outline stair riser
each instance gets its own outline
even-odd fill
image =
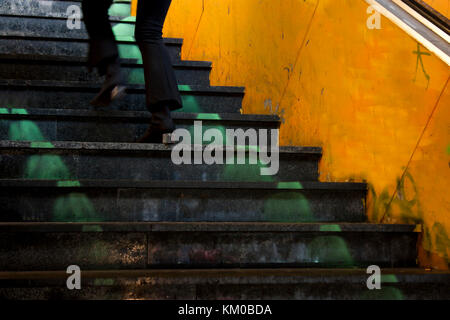
[[[51,6],[46,6],[43,1],[35,0],[0,0],[0,14],[7,15],[30,16],[62,18],[68,18],[69,16],[67,13],[69,6],[74,5],[81,7],[80,1],[51,1]],[[121,3],[119,4],[113,4],[110,9],[110,15],[117,17],[129,17],[131,10],[131,4]]]
[[[72,120],[68,119],[54,120],[43,120],[30,118],[30,120],[9,120],[0,118],[0,140],[31,141],[39,141],[43,138],[47,141],[71,141],[106,142],[124,142],[128,143],[133,142],[145,132],[149,126],[150,118],[140,123],[132,122],[126,120],[119,122],[118,120],[110,121],[103,119],[93,118],[85,120]],[[206,130],[214,128],[220,130],[226,138],[226,129],[231,129],[235,130],[240,129],[246,131],[251,128],[256,130],[263,129],[277,129],[278,122],[242,123],[224,121],[202,121],[203,134]],[[177,128],[185,128],[191,132],[192,144],[194,141],[194,121],[177,120],[175,121]],[[32,127],[37,129],[36,136],[20,128]]]
[[[89,73],[87,67],[81,64],[69,65],[39,64],[23,63],[15,61],[14,63],[8,62],[0,62],[0,78],[5,79],[38,80],[76,81],[86,81],[102,83],[103,78],[100,78],[96,72]],[[210,68],[188,68],[175,67],[174,70],[179,84],[188,85],[209,85],[209,80]],[[127,83],[134,84],[145,84],[144,74],[142,67],[130,67],[124,66],[122,70]]]
[[[64,222],[107,221],[226,221],[306,222],[336,221],[361,222],[366,220],[364,205],[365,191],[296,190],[258,189],[253,190],[231,189],[141,189],[98,188],[82,190],[62,187],[48,188],[17,188],[5,187],[1,189],[0,202],[3,212],[0,218],[4,221],[60,221]],[[166,180],[175,179],[174,175],[163,176],[170,171],[162,170],[159,179]],[[89,166],[93,172],[97,170],[95,162]],[[246,174],[239,172],[229,174],[239,176]]]
[[[0,86],[0,103],[1,107],[35,108],[77,109],[92,109],[89,103],[94,97],[96,93],[95,89],[89,91],[80,89],[62,88],[11,87]],[[181,92],[184,108],[177,111],[184,112],[217,113],[239,113],[241,108],[243,96],[234,95],[230,95],[226,93],[213,95],[214,94],[189,94],[186,92]],[[126,97],[114,103],[111,108],[115,110],[146,111],[145,92],[141,90],[138,92],[129,92]]]
[[[61,281],[55,286],[36,285],[32,286],[25,283],[21,286],[11,286],[0,282],[0,299],[17,300],[98,300],[122,300],[126,299],[149,300],[292,300],[361,300],[450,300],[449,290],[444,290],[441,283],[402,285],[390,284],[383,286],[381,290],[368,290],[365,280],[358,284],[321,284],[317,283],[283,284],[238,284],[232,285],[210,284],[183,284],[179,285],[173,284],[152,284],[146,283],[148,279],[142,279],[139,283],[133,280],[116,281],[114,285],[91,285],[82,280],[82,290],[67,290],[66,281]],[[103,281],[108,282],[109,278]]]
[[[83,57],[88,57],[88,45],[87,40],[81,41],[65,41],[65,39],[61,39],[58,41],[51,40],[27,39],[16,39],[6,38],[4,39],[0,36],[2,44],[0,47],[0,54],[7,55],[11,55],[15,54],[20,55],[47,55],[60,56]],[[133,42],[128,43],[120,42],[118,44],[120,56],[125,59],[141,59],[141,53],[137,46]],[[166,47],[173,62],[179,62],[181,59],[181,44],[167,43],[166,41]]]
[[[45,177],[52,179],[59,179],[63,178],[70,179],[114,179],[137,180],[159,180],[163,179],[176,180],[228,181],[260,181],[266,178],[260,175],[260,166],[248,164],[244,165],[174,165],[171,160],[171,152],[122,153],[95,152],[91,154],[80,154],[76,152],[65,151],[61,152],[43,151],[24,154],[18,154],[17,150],[0,150],[0,179],[17,179],[24,178],[39,179]],[[282,154],[280,160],[280,169],[277,175],[270,177],[275,181],[318,181],[318,160],[287,156]],[[59,169],[56,164],[60,164]],[[66,173],[62,173],[63,168]]]
[[[337,233],[319,232],[313,233],[289,232],[173,232],[131,233],[85,233],[4,233],[0,235],[0,270],[5,271],[38,270],[43,271],[64,270],[70,265],[78,265],[82,270],[99,269],[125,269],[166,268],[261,267],[359,267],[366,268],[370,265],[377,265],[381,267],[408,267],[415,266],[417,233],[385,233],[381,232],[353,233],[345,232]]]

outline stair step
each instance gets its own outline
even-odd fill
[[[87,40],[89,37],[83,22],[81,24],[79,29],[72,29],[67,27],[67,19],[61,19],[41,17],[23,17],[7,16],[3,15],[0,20],[0,36],[11,37],[36,37],[59,38],[67,40]],[[112,29],[117,40],[124,41],[134,42],[134,23],[114,21],[111,23]]]
[[[13,54],[20,55],[48,55],[74,57],[88,57],[88,39],[77,39],[57,38],[48,36],[34,36],[0,35],[0,39],[2,43],[0,47],[0,55],[7,55]],[[141,53],[135,41],[130,39],[122,39],[117,41],[120,57],[124,59],[136,59],[142,61]],[[165,38],[164,41],[167,49],[172,61],[175,63],[181,61],[181,55],[182,39],[169,38]]]
[[[1,221],[154,221],[261,221],[284,222],[305,222],[338,221],[361,222],[366,220],[365,207],[365,200],[367,185],[363,183],[282,182],[249,182],[181,181],[81,180],[43,180],[1,179],[0,184],[0,207],[2,207]],[[225,170],[224,176],[243,175],[234,165]],[[89,165],[95,170],[96,163]],[[59,161],[53,160],[57,168]]]
[[[81,8],[81,1],[62,1],[22,0],[0,0],[0,15],[20,16],[29,17],[33,16],[38,17],[56,18],[65,19],[69,19],[68,8],[73,5],[76,5]],[[119,3],[113,3],[109,11],[110,17],[111,20],[115,21],[121,19],[130,18],[126,20],[134,21],[134,18],[130,17],[131,7],[131,3],[129,2],[123,1]],[[82,11],[81,16],[82,18]]]
[[[109,269],[188,268],[313,267],[330,268],[360,267],[366,268],[370,265],[377,265],[381,267],[415,267],[417,234],[414,225],[386,225],[350,223],[337,224],[297,223],[208,223],[204,222],[188,223],[0,223],[0,271],[40,271],[63,270],[70,265],[78,265],[82,270]]]
[[[100,89],[100,85],[97,83],[69,81],[49,81],[4,79],[0,81],[0,104],[2,107],[15,108],[44,108],[67,109],[91,109],[89,102]],[[180,85],[179,88],[183,101],[184,108],[178,111],[183,112],[208,113],[239,113],[241,108],[244,95],[244,88],[240,87],[228,87],[196,86]],[[126,97],[114,103],[111,108],[115,110],[142,111],[146,110],[145,93],[145,89],[143,85],[129,85]]]
[[[65,271],[19,272],[0,272],[0,298],[17,300],[26,299],[90,299],[148,299],[219,300],[230,299],[237,300],[316,299],[368,299],[397,300],[450,299],[450,273],[446,271],[429,271],[413,268],[381,268],[381,290],[368,290],[366,269],[292,269],[284,268],[266,269],[190,269],[110,270],[82,271],[82,290],[67,290],[66,283],[68,275]]]
[[[74,56],[34,55],[0,54],[0,79],[42,80],[71,81],[85,81],[96,82],[101,84],[104,79],[95,72],[89,72],[86,59]],[[209,85],[209,76],[211,69],[211,63],[202,61],[180,61],[174,63],[173,66],[178,83],[188,85]],[[125,59],[122,63],[122,71],[127,83],[134,84],[145,84],[142,62],[138,64],[137,59]]]
[[[75,141],[98,142],[132,142],[143,134],[148,127],[151,120],[150,112],[132,111],[94,110],[56,109],[40,109],[0,108],[0,140],[49,141]],[[277,116],[265,115],[243,115],[236,113],[222,113],[218,114],[208,113],[188,113],[174,112],[173,117],[177,128],[183,128],[189,130],[193,140],[194,134],[194,122],[201,121],[203,134],[206,130],[213,128],[220,130],[226,138],[226,129],[236,130],[241,129],[245,131],[252,129],[258,130],[263,129],[278,129],[281,121]],[[30,130],[23,130],[26,126]],[[32,126],[34,133],[30,132]]]
[[[250,164],[247,157],[246,164],[224,165],[219,164],[215,165],[202,164],[192,165],[175,165],[171,160],[172,151],[173,147],[155,144],[66,142],[36,142],[0,141],[0,179],[18,179],[23,178],[36,179],[101,179],[156,180],[166,179],[171,180],[230,181],[259,181],[269,179],[260,175],[260,167],[268,167],[261,164]],[[321,148],[281,147],[279,155],[279,173],[270,177],[270,181],[318,181],[318,165],[321,155]],[[233,163],[237,163],[235,154],[227,158],[224,152],[224,160],[231,158]],[[190,160],[194,163],[193,153]],[[237,148],[228,148],[232,150]]]

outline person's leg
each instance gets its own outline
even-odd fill
[[[162,38],[162,30],[167,13],[172,0],[156,0],[150,1],[140,0],[138,3],[135,36],[142,54],[143,60],[146,91],[146,99],[147,107],[152,114],[152,119],[150,127],[145,134],[139,141],[141,142],[158,143],[162,141],[162,135],[173,131],[175,127],[170,115],[170,111],[182,108],[182,102],[171,60]]]
[[[108,10],[113,0],[83,0],[82,4],[83,16],[86,28],[90,38],[89,45],[89,65],[90,69],[97,68],[100,75],[105,77],[105,81],[102,88],[99,93],[90,103],[96,106],[107,106],[113,100],[123,95],[125,90],[123,85],[123,80],[120,69],[120,63],[118,50],[109,20]]]

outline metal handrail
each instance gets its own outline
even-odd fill
[[[443,31],[449,35],[450,35],[450,20],[422,0],[401,0],[403,2],[416,11]]]

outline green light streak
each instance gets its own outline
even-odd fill
[[[269,197],[264,204],[264,212],[263,214],[264,220],[271,222],[314,222],[315,220],[307,198],[302,194],[298,192],[280,192]]]
[[[309,243],[308,248],[309,257],[312,262],[323,265],[324,264],[328,266],[349,267],[354,266],[354,262],[345,240],[339,236],[320,236],[315,238]]]
[[[340,232],[342,231],[340,226],[336,224],[331,224],[329,225],[321,225],[320,227],[320,231],[323,232]]]
[[[383,287],[379,290],[368,290],[368,289],[362,293],[360,298],[363,300],[404,300],[405,298],[401,290],[397,288],[393,287]]]
[[[83,225],[82,230],[82,232],[102,232],[103,230],[103,228],[101,226],[97,225]]]
[[[131,10],[131,6],[130,4],[122,3],[113,3],[110,7],[109,11],[109,15],[115,17],[128,17],[130,14]]]
[[[81,187],[81,183],[79,181],[73,180],[65,180],[61,181],[58,181],[57,183],[57,187]]]
[[[277,185],[277,189],[294,189],[299,190],[303,189],[301,182],[279,182]]]
[[[37,148],[50,149],[54,148],[54,146],[51,142],[47,142],[43,141],[41,142],[37,141],[39,142],[31,142],[30,147],[33,148]]]
[[[97,216],[95,209],[92,203],[86,195],[81,193],[70,193],[70,194],[62,196],[55,200],[53,208],[53,221],[60,222],[96,222],[103,220]]]
[[[111,286],[115,284],[115,283],[114,279],[109,279],[111,278],[105,279],[100,279],[98,278],[94,280],[94,286]]]
[[[36,124],[31,121],[27,120],[22,120],[11,124],[9,128],[9,140],[16,141],[46,141],[39,128]]]
[[[21,108],[14,108],[12,109],[11,110],[11,114],[16,114],[27,115],[28,113],[29,112],[25,109]]]
[[[198,113],[196,117],[197,120],[221,120],[221,118],[219,114],[215,113]]]
[[[384,274],[386,275],[381,274],[381,282],[384,283],[397,283],[399,282],[397,276],[393,274]]]
[[[142,64],[143,63],[141,53],[139,49],[136,45],[130,44],[119,44],[118,46],[119,52],[119,56],[123,59],[136,59],[138,64]]]
[[[28,179],[47,180],[70,179],[74,177],[72,177],[68,169],[63,162],[59,156],[55,155],[31,155],[27,160],[25,167],[24,174],[24,178]]]

